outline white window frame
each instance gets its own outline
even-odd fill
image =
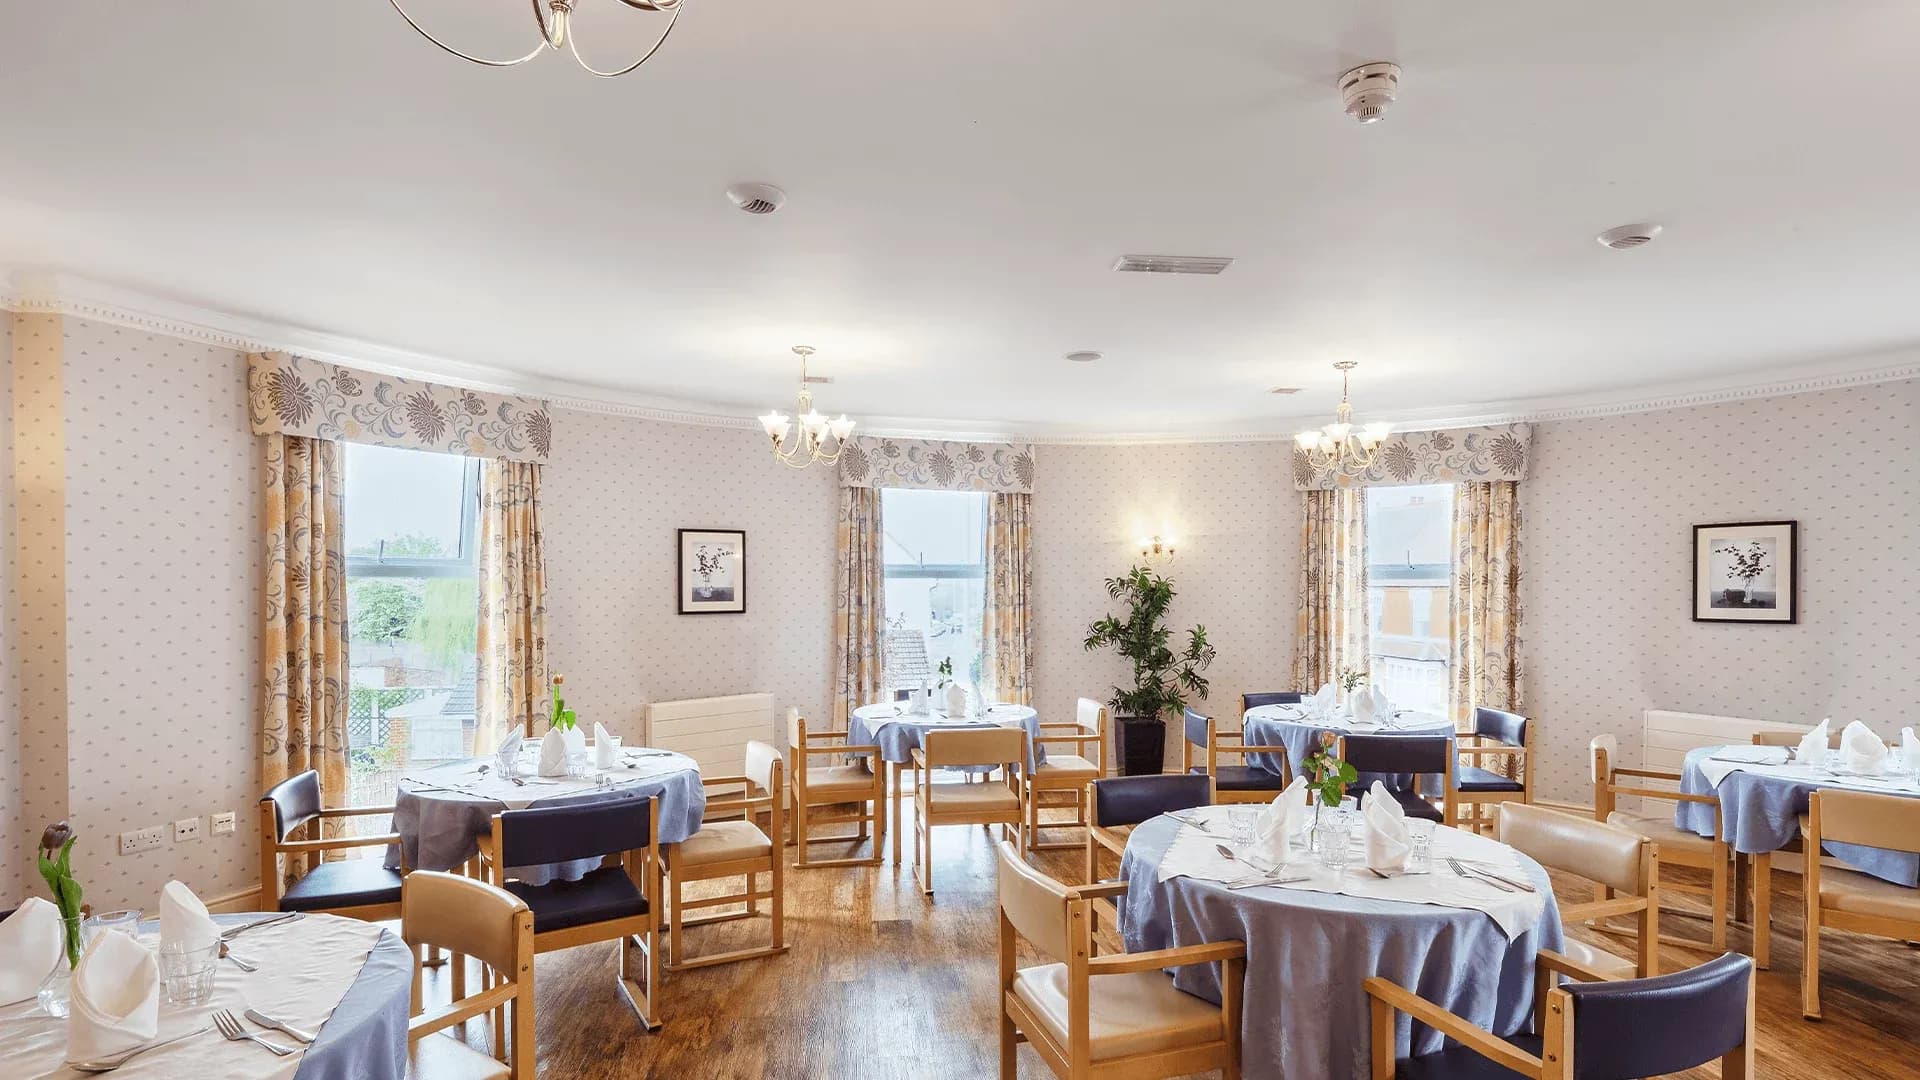
[[[458,551],[454,556],[431,557],[374,555],[348,555],[346,561],[347,578],[477,578],[478,519],[481,458],[466,458],[462,473],[461,516],[458,538]],[[354,483],[350,474],[346,479],[349,487]]]

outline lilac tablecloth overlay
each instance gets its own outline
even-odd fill
[[[858,707],[850,717],[848,745],[879,745],[883,761],[905,764],[911,761],[911,751],[923,746],[926,733],[933,730],[1018,726],[1026,728],[1032,753],[1041,764],[1046,760],[1045,749],[1038,741],[1041,735],[1037,711],[1028,706],[1010,704],[992,705],[984,712],[953,719],[938,710],[925,714],[908,714],[905,703],[880,703]]]
[[[1847,778],[1802,766],[1739,768],[1727,774],[1717,788],[1708,781],[1701,764],[1725,748],[1716,746],[1690,750],[1684,759],[1681,790],[1691,794],[1718,795],[1725,838],[1738,853],[1754,854],[1778,851],[1800,835],[1798,817],[1808,810],[1810,793],[1824,787],[1845,787],[1862,792],[1920,798],[1920,786],[1915,786],[1912,777],[1887,779],[1894,782],[1849,783]],[[1850,844],[1826,842],[1823,851],[1854,869],[1908,888],[1920,886],[1920,855]],[[1675,826],[1708,837],[1714,836],[1713,807],[1684,801],[1676,805]]]
[[[1480,911],[1273,887],[1230,890],[1220,883],[1179,876],[1160,883],[1157,866],[1180,826],[1164,816],[1139,825],[1127,844],[1120,871],[1129,888],[1121,904],[1121,933],[1129,953],[1224,940],[1244,940],[1247,953],[1242,1039],[1244,1077],[1295,1080],[1367,1077],[1370,1064],[1370,1007],[1362,982],[1371,975],[1384,976],[1484,1028],[1504,1035],[1530,1030],[1536,953],[1562,947],[1563,931],[1546,872],[1523,855],[1520,863],[1548,899],[1536,925],[1509,941],[1492,918]],[[1441,1034],[1402,1015],[1396,1019],[1396,1054],[1427,1053],[1443,1048]],[[1213,1002],[1221,999],[1216,965],[1179,967],[1174,973],[1176,987]]]
[[[699,830],[707,803],[697,764],[688,756],[667,751],[627,748],[622,756],[634,766],[610,771],[615,786],[600,789],[592,779],[570,779],[555,783],[532,776],[534,757],[521,758],[529,784],[520,788],[499,780],[483,780],[477,770],[483,762],[477,759],[414,772],[398,785],[393,827],[399,835],[409,869],[454,870],[478,853],[479,839],[490,834],[492,816],[511,808],[539,808],[651,797],[659,798],[659,843],[681,843]],[[510,875],[537,886],[556,879],[577,880],[601,864],[599,858],[564,863],[508,868]],[[386,865],[398,869],[401,852],[389,848]],[[464,790],[434,788],[438,784],[452,785]]]
[[[1407,713],[1388,723],[1355,727],[1349,715],[1330,720],[1311,719],[1303,707],[1294,703],[1259,706],[1247,711],[1243,723],[1245,741],[1250,745],[1281,747],[1294,776],[1300,774],[1305,760],[1319,750],[1322,733],[1417,737],[1452,736],[1456,730],[1450,721],[1425,714]],[[1354,788],[1362,791],[1377,779],[1402,789],[1411,783],[1411,775],[1363,773]],[[1253,754],[1247,759],[1258,767],[1277,774],[1281,770],[1279,754]],[[1422,792],[1437,795],[1442,789],[1443,777],[1438,773],[1421,777]]]

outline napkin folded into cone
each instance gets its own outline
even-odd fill
[[[1369,790],[1362,809],[1366,838],[1366,859],[1368,867],[1381,873],[1396,874],[1404,871],[1411,851],[1411,833],[1406,821],[1404,809],[1380,781],[1375,781]]]
[[[57,906],[41,897],[29,897],[0,924],[0,1007],[34,998],[42,984],[57,964],[64,963],[64,925]]]
[[[107,1057],[153,1040],[158,1032],[160,979],[154,952],[119,930],[99,933],[89,945],[73,975],[68,1026],[68,1061],[88,1061]]]

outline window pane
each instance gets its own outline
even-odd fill
[[[882,489],[882,516],[886,538],[884,559],[889,568],[899,565],[982,565],[985,537],[986,493],[895,489]]]
[[[351,443],[346,445],[346,539],[348,556],[364,556],[463,558],[468,550],[462,544],[464,481],[473,459],[452,455]]]
[[[956,680],[979,691],[983,674],[984,550],[987,497],[985,493],[882,489],[882,515],[886,538],[886,605],[889,628],[885,660],[888,685],[895,694],[937,682],[936,668],[950,658]]]
[[[1451,517],[1453,490],[1450,484],[1368,488],[1366,493],[1372,681],[1400,707],[1444,715],[1447,707],[1450,652],[1448,620],[1451,573]]]

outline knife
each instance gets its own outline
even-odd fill
[[[304,915],[300,912],[292,912],[230,928],[221,932],[220,937],[224,940],[229,940],[245,932],[262,927],[299,919]]]
[[[248,1020],[262,1027],[279,1031],[304,1044],[313,1044],[317,1035],[293,1027],[248,1007],[244,1014]]]

